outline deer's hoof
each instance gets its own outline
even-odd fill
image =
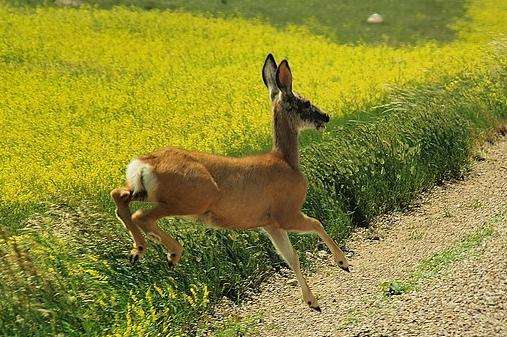
[[[350,266],[347,260],[342,260],[338,258],[335,259],[337,265],[343,270],[347,272],[350,272],[349,266]]]
[[[180,257],[175,253],[167,253],[167,257],[168,263],[170,267],[174,267],[179,261]]]
[[[316,299],[312,299],[314,300],[309,300],[306,302],[311,309],[317,311],[317,312],[321,312],[321,309]]]
[[[134,265],[135,264],[139,261],[139,255],[137,254],[131,254],[129,258],[130,264]]]
[[[316,306],[318,307],[312,307],[310,308],[320,313],[322,311],[320,307],[321,306]]]
[[[133,249],[130,254],[129,258],[130,264],[134,265],[135,264],[141,259],[142,255],[144,252],[144,248],[141,246],[138,247]]]
[[[129,190],[122,190],[119,196],[122,201],[126,202],[130,201],[131,195],[131,191]]]

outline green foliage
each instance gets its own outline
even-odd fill
[[[382,283],[381,286],[382,292],[387,296],[401,295],[402,294],[412,290],[413,288],[411,284],[405,283],[399,280],[393,280],[395,281],[386,282]]]
[[[479,229],[471,233],[456,244],[442,251],[436,253],[420,262],[413,273],[405,280],[396,280],[383,282],[380,286],[383,293],[387,296],[399,295],[416,289],[422,282],[436,275],[440,272],[447,266],[454,262],[461,260],[470,255],[473,249],[477,248],[484,240],[491,236],[494,232],[492,228],[487,226]],[[503,213],[502,218],[506,215]]]
[[[2,315],[0,331],[12,336],[43,336],[63,333],[67,336],[106,334],[111,336],[166,335],[187,335],[197,332],[199,318],[209,310],[209,301],[215,302],[225,295],[235,299],[262,280],[271,269],[270,260],[277,261],[276,253],[264,250],[269,241],[258,233],[214,231],[188,223],[166,224],[170,232],[175,224],[179,230],[175,236],[185,244],[185,254],[179,266],[170,269],[165,259],[165,253],[161,247],[151,245],[143,262],[135,266],[129,266],[126,257],[130,239],[117,220],[89,203],[77,208],[66,206],[50,206],[48,211],[29,220],[26,224],[22,234],[7,237],[3,232],[0,254],[2,258],[0,304]]]
[[[322,214],[323,210],[338,208],[350,213],[356,224],[365,223],[373,217],[385,211],[404,207],[420,192],[440,180],[461,176],[468,163],[475,141],[506,116],[505,87],[505,67],[480,76],[461,75],[440,84],[400,89],[389,96],[387,103],[363,112],[353,121],[348,116],[337,122],[337,126],[326,134],[322,142],[313,144],[303,150],[303,159],[305,173],[312,178],[307,207],[317,216],[331,223],[337,214]],[[339,201],[344,204],[335,206]]]
[[[262,322],[262,318],[258,315],[239,319],[240,318],[235,317],[229,318],[223,322],[217,323],[211,328],[213,332],[212,336],[217,337],[234,337],[255,336],[259,335],[257,328],[258,324]],[[207,337],[207,334],[202,335]],[[198,334],[197,336],[202,336]]]

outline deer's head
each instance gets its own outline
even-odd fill
[[[268,54],[263,67],[262,76],[264,83],[268,89],[270,98],[272,102],[275,115],[285,118],[298,130],[309,128],[315,129],[320,131],[324,129],[326,123],[330,120],[329,116],[320,109],[314,105],[307,99],[292,91],[292,74],[287,60],[283,60],[277,67],[273,54]]]

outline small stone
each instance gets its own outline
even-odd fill
[[[297,280],[295,279],[290,279],[285,282],[289,285],[293,286],[297,285]]]
[[[379,236],[378,232],[375,231],[371,233],[370,239],[376,241],[380,241],[381,239],[380,234]]]
[[[383,18],[380,14],[376,13],[370,15],[367,20],[367,23],[372,24],[379,24],[384,22]]]
[[[324,258],[328,256],[328,252],[324,250],[319,250],[317,253],[317,254],[320,258]]]

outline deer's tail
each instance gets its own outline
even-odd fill
[[[132,199],[139,200],[145,200],[150,198],[154,193],[157,185],[155,176],[153,172],[153,167],[149,164],[139,159],[133,159],[128,165],[126,171],[126,176],[128,185],[132,191]]]

